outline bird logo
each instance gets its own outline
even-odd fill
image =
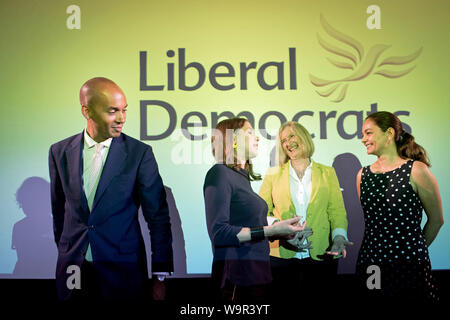
[[[320,78],[310,74],[310,82],[317,88],[316,91],[321,97],[335,97],[331,102],[341,102],[346,98],[348,89],[351,82],[361,80],[366,78],[373,74],[393,79],[401,77],[411,72],[417,66],[415,65],[398,70],[395,66],[404,66],[414,61],[422,53],[422,47],[415,52],[407,56],[390,56],[379,61],[381,56],[392,45],[378,44],[373,45],[366,54],[362,45],[359,41],[337,30],[330,25],[322,15],[320,18],[322,26],[328,35],[338,41],[340,45],[335,45],[327,41],[317,34],[319,44],[327,51],[344,59],[337,60],[332,58],[326,58],[330,63],[339,68],[352,70],[351,74],[341,79],[335,80],[328,80]]]

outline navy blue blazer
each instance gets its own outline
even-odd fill
[[[59,299],[69,299],[72,290],[68,289],[66,282],[71,273],[67,273],[67,268],[71,265],[82,265],[90,242],[94,266],[99,275],[102,293],[106,297],[132,297],[141,293],[145,282],[148,277],[145,248],[138,220],[138,208],[142,207],[143,215],[150,231],[152,254],[152,272],[173,272],[172,238],[169,214],[165,191],[151,147],[124,134],[113,139],[99,182],[92,208],[90,213],[83,187],[82,168],[83,132],[51,145],[49,153],[49,165],[51,188],[51,199],[55,239],[58,249],[58,257],[56,271],[56,280]]]

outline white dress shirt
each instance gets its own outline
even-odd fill
[[[302,178],[300,179],[292,166],[291,160],[289,162],[289,176],[290,192],[291,196],[296,212],[297,216],[300,216],[300,224],[302,224],[306,221],[307,211],[308,206],[312,190],[312,160],[310,164],[306,169]],[[295,258],[301,259],[305,258],[310,257],[309,250],[303,252],[296,252]],[[308,243],[306,238],[304,243]]]
[[[310,198],[312,191],[312,159],[310,165],[306,169],[303,178],[299,179],[290,161],[289,162],[289,172],[290,192],[292,200],[296,210],[297,216],[301,217],[300,223],[302,224],[306,220],[308,204],[309,204]],[[348,241],[347,233],[345,229],[341,228],[336,228],[332,230],[332,240],[338,235],[342,236]],[[297,252],[294,257],[301,259],[305,258],[310,257],[309,250],[306,252]],[[306,238],[304,244],[306,244],[307,242]]]
[[[86,188],[89,178],[90,167],[92,163],[92,159],[95,153],[95,145],[98,144],[97,142],[92,139],[87,132],[87,130],[84,130],[84,136],[83,159],[83,188],[86,193]],[[103,145],[101,152],[102,160],[102,166],[93,187],[93,190],[90,195],[86,194],[86,197],[88,201],[88,205],[90,210],[92,210],[93,200],[94,200],[96,191],[109,150],[112,141],[112,137],[108,139],[99,143]]]

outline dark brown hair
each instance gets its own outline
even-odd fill
[[[218,123],[211,138],[212,147],[212,151],[216,161],[225,163],[228,167],[240,172],[240,167],[234,154],[233,144],[234,132],[237,130],[242,128],[248,120],[244,118],[230,118],[222,121]],[[257,174],[253,171],[253,166],[248,159],[244,167],[249,173],[248,177],[250,181],[261,180],[261,175]]]
[[[366,119],[370,119],[374,121],[377,126],[384,132],[386,132],[388,128],[394,129],[395,133],[394,140],[397,148],[397,152],[400,157],[404,159],[411,159],[420,161],[424,163],[430,168],[431,165],[426,152],[424,148],[415,142],[414,136],[404,130],[401,122],[397,116],[389,112],[381,111],[370,114]]]

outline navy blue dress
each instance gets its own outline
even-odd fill
[[[267,226],[267,214],[268,208],[266,202],[252,190],[248,176],[248,171],[242,169],[238,171],[228,167],[224,164],[215,164],[207,173],[204,185],[204,196],[208,231],[212,244],[214,258],[213,259],[212,278],[219,282],[221,287],[224,287],[226,281],[239,286],[263,285],[272,281],[269,255],[270,251],[267,239],[242,243],[238,240],[237,235],[243,227]]]
[[[409,300],[425,300],[432,301],[437,299],[435,283],[431,273],[431,268],[428,250],[421,227],[423,207],[419,197],[409,182],[413,164],[413,160],[409,160],[397,169],[383,173],[372,173],[369,166],[363,168],[360,187],[361,193],[360,199],[364,213],[365,225],[365,232],[357,263],[357,272],[363,280],[368,279],[367,269],[371,264],[380,267],[381,275],[381,290],[371,290],[381,296]]]

